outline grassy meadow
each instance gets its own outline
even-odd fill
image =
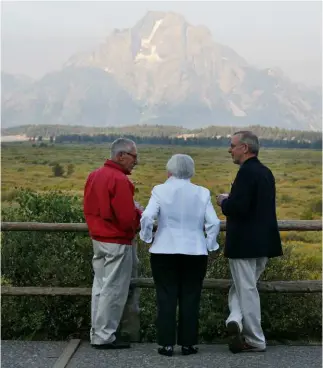
[[[1,198],[3,221],[72,222],[83,222],[81,205],[84,184],[89,172],[100,166],[109,155],[109,145],[41,145],[33,146],[31,142],[2,144],[2,194]],[[0,283],[15,286],[72,287],[91,287],[93,277],[91,264],[92,248],[88,233],[14,232],[2,232],[1,257],[2,277]],[[76,297],[14,297],[6,296],[2,302],[2,335],[4,339],[63,340],[73,338],[87,339],[90,326],[90,298]],[[306,150],[285,150],[263,149],[259,158],[272,169],[277,181],[277,205],[278,219],[320,219],[322,215],[321,176],[321,152]],[[166,164],[171,155],[177,153],[187,153],[195,159],[196,173],[193,182],[209,188],[212,194],[214,206],[220,218],[225,219],[215,202],[215,196],[219,193],[228,191],[238,169],[226,149],[170,146],[148,146],[139,145],[140,162],[131,176],[136,186],[136,200],[146,206],[152,188],[166,179]],[[321,294],[305,294],[263,293],[261,297],[262,309],[262,323],[267,339],[284,339],[308,341],[321,341],[322,301]],[[262,280],[299,280],[322,279],[321,232],[282,232],[284,256],[271,260],[262,276]],[[228,314],[227,291],[204,289],[202,295],[200,318],[200,342],[212,343],[226,339],[224,319]],[[143,288],[140,292],[141,341],[156,342],[155,320],[156,312],[155,290]],[[229,268],[221,247],[215,258],[209,257],[206,278],[230,279]],[[138,243],[139,277],[151,277],[148,248],[144,243]],[[219,236],[219,244],[223,244],[225,233]],[[21,191],[20,188],[31,189],[31,192]],[[55,177],[52,171],[57,168]]]
[[[27,188],[41,192],[56,190],[72,193],[82,199],[84,183],[90,171],[100,166],[109,155],[109,145],[50,145],[42,147],[33,145],[29,142],[22,143],[8,143],[2,144],[2,206],[6,207],[15,198],[16,188]],[[276,177],[277,193],[277,211],[278,219],[321,219],[322,212],[321,181],[322,156],[320,151],[296,149],[277,150],[273,149],[262,149],[259,157],[262,162],[270,167]],[[238,167],[232,163],[231,157],[225,148],[216,148],[185,147],[173,146],[150,146],[140,145],[138,149],[139,155],[139,164],[135,169],[130,177],[136,186],[136,200],[145,206],[148,202],[151,190],[154,185],[161,183],[166,179],[165,165],[173,153],[185,153],[191,155],[195,161],[196,173],[192,181],[197,184],[207,187],[211,191],[215,208],[220,218],[225,219],[215,203],[215,196],[219,193],[228,192],[236,174]],[[295,244],[299,250],[314,258],[317,266],[321,268],[321,232],[305,232],[301,233],[291,232],[283,232],[282,236],[284,241]],[[62,177],[54,177],[52,167],[58,163],[66,170]],[[71,172],[67,174],[67,165],[73,165]]]

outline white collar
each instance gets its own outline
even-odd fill
[[[170,176],[166,181],[166,182],[177,181],[186,182],[190,182],[191,180],[190,178],[186,179],[183,179],[172,176]]]

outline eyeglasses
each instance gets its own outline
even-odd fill
[[[128,152],[122,152],[124,153],[131,156],[131,158],[132,156],[135,161],[136,159],[137,161],[138,157],[136,154],[132,154]]]
[[[234,145],[235,144],[230,144],[230,148],[233,149],[237,147],[245,145],[243,142],[242,144],[238,144]]]

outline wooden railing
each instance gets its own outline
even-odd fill
[[[85,232],[89,230],[85,223],[48,223],[26,222],[1,222],[1,231],[30,231],[63,232]],[[322,280],[303,280],[301,281],[277,281],[259,282],[259,290],[268,293],[276,292],[293,293],[316,293],[322,291]],[[1,291],[1,295],[51,295],[53,296],[64,295],[87,296],[91,295],[91,288],[51,287],[22,287],[2,286]],[[280,231],[322,231],[322,220],[280,220],[278,223]],[[206,289],[228,290],[231,284],[231,280],[221,279],[205,279],[203,286]],[[154,288],[154,283],[152,279],[148,278],[136,278],[131,281],[132,287],[149,288]],[[221,220],[221,231],[226,231],[226,222]]]
[[[4,296],[85,296],[89,297],[91,294],[91,288],[57,287],[25,287],[1,286],[1,294]],[[278,292],[287,293],[291,295],[296,295],[300,293],[322,293],[322,280],[300,280],[298,281],[259,281],[258,286],[259,292],[274,293]],[[1,222],[1,231],[28,231],[63,232],[88,232],[87,224],[82,223],[47,223],[25,222]],[[129,334],[130,339],[135,342],[140,341],[140,318],[138,310],[127,306],[133,303],[130,292],[123,318],[124,324],[122,330]],[[319,220],[312,221],[302,220],[282,220],[277,222],[281,231],[322,231],[322,222]],[[223,291],[228,290],[231,284],[231,280],[223,279],[204,279],[203,288]],[[138,288],[154,288],[154,281],[150,278],[133,278],[131,281],[131,289]],[[226,231],[226,224],[224,220],[221,223],[221,231]]]
[[[1,222],[1,231],[35,231],[58,232],[62,231],[75,232],[84,232],[88,231],[87,223],[48,223],[26,222]],[[279,231],[322,231],[322,220],[278,220]],[[226,231],[226,221],[221,221],[221,231]]]

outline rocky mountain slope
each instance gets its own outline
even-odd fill
[[[322,95],[317,91],[292,83],[279,69],[270,69],[260,70],[250,66],[247,62],[231,49],[215,42],[209,30],[203,26],[193,26],[187,23],[182,16],[174,13],[148,12],[133,28],[121,30],[114,30],[107,38],[105,42],[92,52],[75,55],[68,60],[60,71],[53,73],[20,89],[8,92],[3,86],[2,101],[2,126],[37,123],[42,124],[74,124],[100,126],[119,125],[142,123],[149,124],[182,125],[188,129],[210,125],[232,125],[237,126],[256,124],[293,129],[317,130],[321,128]]]

